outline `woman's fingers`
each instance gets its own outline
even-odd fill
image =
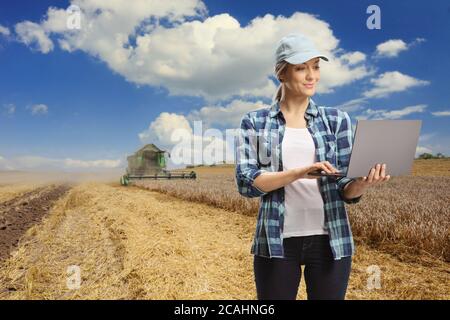
[[[381,182],[387,181],[389,180],[391,176],[390,175],[386,175],[386,171],[387,165],[385,164],[376,164],[375,166],[370,169],[368,175],[363,177],[359,178],[361,182],[366,183],[366,185],[375,185]]]
[[[327,173],[331,173],[333,172],[333,168],[331,164],[327,161],[326,161],[324,162],[323,162],[327,170]]]
[[[380,174],[380,178],[379,182],[384,182],[389,180],[391,176],[386,174],[387,169],[386,171],[387,166],[386,164],[382,164],[381,167]]]
[[[375,169],[374,177],[373,178],[373,182],[377,183],[378,181],[379,183],[380,177],[380,172],[381,168],[380,164],[376,164]]]
[[[378,184],[380,181],[380,173],[381,167],[379,163],[377,163],[374,168],[375,168],[375,171],[373,177],[373,184]]]
[[[380,182],[388,181],[390,179],[390,175],[386,175],[386,169],[387,165],[385,164],[376,164],[376,166],[372,168],[371,169],[367,178],[367,182],[371,183],[372,184],[376,184]]]
[[[374,175],[375,173],[375,169],[373,168],[371,168],[368,175],[367,181],[368,183],[372,183],[373,181]]]
[[[386,164],[382,164],[381,174],[380,175],[382,183],[383,181],[387,181],[386,174]]]
[[[314,163],[312,167],[313,168],[315,169],[312,171],[318,171],[323,172],[324,170],[324,166],[320,163]]]
[[[386,164],[382,164],[381,167],[380,174],[380,178],[383,179],[385,178],[386,174],[386,169],[385,171],[386,167]]]
[[[324,162],[328,169],[330,173],[334,173],[339,171],[335,168],[334,168],[332,164],[327,161]]]
[[[331,173],[340,172],[335,168],[334,168],[332,164],[327,161],[322,161],[324,162],[318,162],[314,164],[314,165],[317,171],[318,170],[323,171],[327,173]]]
[[[327,165],[325,165],[327,164],[323,162],[322,164],[321,162],[321,164],[323,171],[325,171],[327,173],[331,173],[331,171]]]
[[[316,169],[317,170],[319,170],[321,172],[328,172],[325,170],[327,170],[326,166],[322,163],[318,162],[320,163],[315,163],[314,166]]]

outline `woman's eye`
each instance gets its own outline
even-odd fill
[[[302,69],[302,67],[300,68],[296,68],[296,71],[304,71],[305,70],[304,66]],[[317,70],[321,68],[319,66],[315,66],[315,67],[313,68]]]

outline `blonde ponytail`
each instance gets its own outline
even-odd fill
[[[278,103],[281,99],[283,94],[283,84],[280,80],[280,77],[284,72],[288,64],[289,63],[284,60],[275,65],[275,74],[277,79],[281,82],[278,87],[276,93],[273,98],[274,103],[276,101],[278,101]]]
[[[281,82],[278,87],[275,95],[273,99],[274,102],[277,101],[279,102],[281,99],[283,91],[283,86]]]

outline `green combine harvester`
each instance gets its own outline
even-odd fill
[[[121,177],[120,184],[126,186],[135,181],[140,181],[148,179],[154,180],[161,179],[196,179],[196,173],[193,171],[178,171],[180,170],[170,171],[166,170],[166,153],[170,158],[170,154],[166,151],[160,149],[153,144],[147,144],[132,155],[127,157],[128,165],[126,170],[126,174]]]

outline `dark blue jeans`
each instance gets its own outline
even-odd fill
[[[344,300],[346,292],[351,268],[351,257],[345,257],[335,261],[333,258],[328,235],[315,235],[308,236],[285,238],[283,242],[285,253],[285,258],[268,258],[254,255],[254,272],[258,300],[295,300],[297,295],[301,277],[301,265],[304,265],[304,273],[307,295],[308,300],[326,299],[327,300]]]

